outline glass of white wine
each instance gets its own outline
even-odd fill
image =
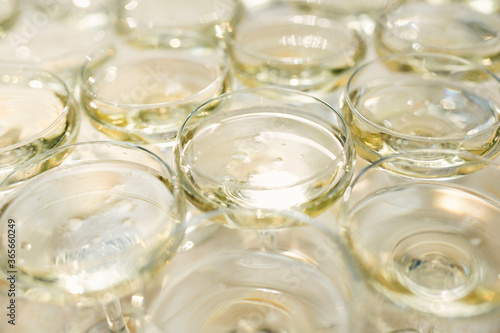
[[[344,84],[349,72],[364,59],[366,51],[366,43],[360,32],[351,22],[349,17],[331,12],[319,5],[296,1],[272,1],[259,6],[251,6],[226,36],[228,48],[237,76],[246,87],[255,87],[269,85],[295,89],[321,96]]]
[[[465,0],[440,0],[436,1],[422,0],[409,0],[394,4],[381,12],[377,20],[376,32],[374,40],[377,52],[382,55],[394,53],[423,52],[434,52],[458,56],[480,64],[495,72],[500,71],[500,17],[496,12],[500,5],[497,1],[481,0],[477,1]]]
[[[53,74],[38,69],[18,66],[0,65],[0,181],[4,178],[18,166],[28,160],[49,150],[75,141],[80,127],[80,119],[79,110],[65,83],[58,77]],[[60,161],[53,160],[53,164]]]
[[[390,55],[376,59],[358,68],[349,80],[341,100],[345,118],[351,130],[360,156],[371,162],[394,153],[416,149],[449,149],[459,151],[466,151],[489,158],[497,156],[500,152],[500,79],[481,66],[461,58],[447,55],[410,53],[412,54]],[[443,165],[456,163],[452,160],[443,160],[439,157],[434,163]]]
[[[364,286],[357,267],[348,254],[338,235],[320,223],[305,215],[290,211],[276,212],[261,210],[231,209],[221,209],[193,217],[186,224],[187,234],[178,252],[164,272],[166,276],[158,297],[151,305],[149,314],[156,325],[165,332],[191,333],[248,332],[296,333],[311,332],[329,332],[348,333],[365,332],[360,303]],[[271,219],[286,220],[286,224],[268,224]],[[227,220],[225,224],[214,222],[218,220]]]
[[[351,251],[356,258],[368,283],[376,293],[381,294],[406,313],[409,327],[397,327],[417,332],[487,332],[500,323],[500,238],[500,161],[487,159],[470,153],[442,150],[422,150],[417,153],[400,153],[384,158],[362,170],[349,187],[344,196],[341,221],[343,233]],[[421,174],[411,176],[395,171],[411,167],[419,158],[425,162],[432,154],[462,159],[463,163],[458,167],[452,165],[437,167],[430,163],[426,169],[421,162]],[[452,172],[456,168],[462,172]]]
[[[243,11],[243,7],[240,0],[171,0],[167,1],[159,0],[129,0],[121,2],[118,13],[117,31],[121,34],[127,36],[133,36],[140,39],[147,38],[154,30],[159,29],[166,31],[172,31],[176,29],[195,31],[213,39],[223,37],[224,32],[240,17]]]
[[[254,88],[229,93],[204,103],[190,115],[180,129],[175,146],[175,158],[181,183],[190,201],[202,211],[212,210],[219,207],[235,207],[273,209],[294,209],[314,216],[323,211],[340,197],[352,177],[355,154],[353,142],[343,118],[329,105],[319,99],[298,91],[278,88]]]
[[[319,4],[326,9],[352,15],[360,15],[364,14],[373,15],[373,14],[383,10],[388,6],[400,0],[355,0],[347,2],[342,0],[301,0],[305,2]]]
[[[161,269],[174,253],[184,234],[184,202],[183,197],[169,168],[159,157],[140,147],[123,143],[102,141],[72,144],[52,150],[31,160],[18,168],[6,178],[0,186],[0,191],[14,187],[2,201],[0,212],[1,258],[0,262],[2,274],[16,274],[17,297],[25,297],[37,301],[63,305],[81,304],[85,306],[103,305],[107,319],[91,328],[90,332],[136,332],[135,325],[141,324],[142,313],[140,308],[124,315],[121,310],[120,298],[124,299],[145,288],[145,283]],[[57,155],[65,155],[63,162],[54,167],[51,160]],[[9,249],[14,251],[13,257],[7,257]],[[16,242],[9,241],[14,234]]]
[[[38,67],[55,74],[62,78],[67,84],[70,90],[74,90],[79,71],[89,56],[94,56],[111,42],[113,34],[114,20],[113,8],[109,5],[113,0],[93,1],[30,0],[19,2],[18,16],[9,29],[2,33],[0,40],[0,62],[6,64],[13,64]]]
[[[99,130],[112,139],[143,144],[170,140],[174,138],[186,117],[199,105],[231,89],[232,79],[229,62],[225,50],[212,41],[198,34],[187,32],[168,33],[158,29],[155,35],[146,40],[130,38],[124,43],[117,43],[113,48],[106,50],[104,55],[88,62],[82,71],[80,100],[93,125]]]

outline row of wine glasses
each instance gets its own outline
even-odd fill
[[[364,59],[368,44],[373,42],[379,54],[415,52],[437,52],[463,57],[493,69],[498,69],[499,48],[498,44],[500,20],[497,15],[499,6],[496,0],[412,0],[408,1],[388,0],[370,1],[358,0],[347,5],[337,0],[241,1],[237,0],[183,1],[132,0],[126,1],[100,0],[75,1],[55,0],[2,0],[0,18],[2,61],[9,63],[37,64],[68,79],[88,56],[93,56],[119,36],[131,37],[138,40],[146,40],[156,35],[158,31],[188,30],[197,32],[209,38],[224,41],[231,52],[239,77],[250,84],[273,84],[314,91],[338,86],[341,75]]]
[[[248,180],[255,181],[267,174],[271,180],[280,180],[277,175],[315,165],[295,162],[281,172],[279,166],[294,154],[283,155],[291,137],[296,154],[311,162],[321,152],[339,167],[336,173],[349,171],[347,162],[349,146],[340,146],[338,153],[326,150],[333,135],[320,127],[326,120],[315,122],[320,114],[304,114],[304,100],[311,97],[297,91],[265,89],[258,95],[261,105],[249,103],[259,90],[242,91],[207,102],[216,108],[190,126],[191,135],[179,139],[177,150],[178,178],[161,159],[143,148],[129,144],[114,142],[81,143],[53,149],[16,168],[1,185],[3,191],[12,191],[4,198],[1,219],[15,222],[18,242],[17,257],[23,263],[16,270],[29,295],[42,295],[62,304],[75,302],[104,305],[109,322],[93,328],[88,332],[120,331],[127,325],[143,325],[156,332],[154,325],[180,325],[174,319],[162,321],[162,312],[179,303],[192,277],[182,275],[187,281],[175,280],[167,283],[179,283],[179,296],[171,298],[176,292],[166,292],[154,309],[153,322],[146,323],[122,317],[118,298],[141,288],[174,254],[186,230],[179,257],[184,258],[213,241],[219,244],[218,233],[249,233],[237,245],[250,243],[252,251],[286,253],[287,260],[303,256],[315,263],[314,255],[295,252],[308,249],[308,245],[285,244],[276,240],[279,234],[295,233],[307,218],[299,215],[278,214],[276,210],[305,209],[292,200],[308,203],[304,212],[313,215],[319,213],[310,207],[323,209],[341,196],[343,209],[340,221],[343,235],[369,285],[402,308],[410,308],[423,314],[418,326],[444,325],[445,332],[450,322],[433,324],[441,319],[487,317],[498,312],[499,271],[495,222],[499,216],[498,163],[489,158],[456,150],[415,150],[385,157],[363,169],[353,182],[345,174],[332,183],[332,175],[327,173],[324,189],[313,185],[321,194],[318,201],[307,185],[309,180],[290,183],[290,187],[265,188],[269,181],[254,187],[237,179],[223,183],[226,188],[219,194],[203,188],[197,180],[210,181],[210,176],[194,167],[220,163],[211,169],[219,172],[252,171],[252,163],[262,157],[274,167],[257,168]],[[278,277],[257,274],[256,281],[238,281],[249,296],[228,295],[214,314],[194,312],[209,327],[220,324],[269,329],[278,315],[290,320],[277,322],[302,330],[315,330],[287,311],[298,311],[287,293],[274,299],[272,286],[265,286],[266,293],[256,297],[252,288],[260,289],[261,278],[284,283],[297,277],[295,267],[280,272]],[[246,264],[239,249],[229,263],[209,261],[208,266],[237,273],[237,264],[248,265],[251,270],[284,267],[272,259],[273,265],[252,257]],[[202,149],[204,145],[223,147],[222,137],[240,120],[245,120],[251,135],[240,124],[237,138],[231,141],[238,150],[226,155],[221,147],[221,156],[214,160]],[[202,211],[217,210],[185,224],[186,204],[184,194]],[[327,319],[317,319],[327,327],[349,327],[351,321],[332,311]],[[289,102],[289,112],[270,113],[279,93],[295,94]],[[309,278],[320,282],[323,274],[310,267],[298,268],[298,284]],[[313,137],[299,136],[293,133],[294,123],[314,126]],[[254,135],[251,120],[270,116],[265,122],[268,131]],[[230,322],[232,302],[247,316],[236,322]],[[303,150],[296,137],[309,144],[327,142],[321,149]],[[7,254],[10,223],[3,223],[3,250]],[[323,166],[311,179],[333,169],[328,163],[317,163]],[[323,260],[337,260],[338,250],[331,250]],[[241,152],[247,145],[258,154],[249,157]],[[347,303],[353,301],[337,293],[333,299]],[[328,235],[334,247],[343,246],[333,235]],[[359,308],[348,310],[343,305],[338,308],[352,316]],[[201,274],[196,265],[185,274]],[[232,282],[225,282],[219,292],[236,292],[225,289]],[[209,225],[196,230],[200,219]],[[201,257],[179,260],[181,265]],[[327,105],[314,98],[320,110]],[[349,272],[356,275],[358,267],[351,266]],[[253,322],[255,312],[261,316],[257,323]],[[203,138],[203,132],[217,133]],[[299,304],[310,308],[309,300]],[[297,246],[293,251],[282,247]],[[221,249],[226,256],[232,252]],[[280,98],[281,109],[286,105]],[[268,147],[259,151],[262,144]],[[337,125],[342,123],[337,115]]]
[[[114,34],[113,18],[99,9],[87,16],[102,1],[76,7],[85,12],[83,25],[93,22],[82,38],[71,40],[80,50],[74,67],[35,53],[41,31],[70,31],[67,25],[40,24],[31,38],[18,34],[35,22],[76,22],[71,3],[42,1],[0,23],[8,36],[23,36],[23,41],[6,60],[36,54],[28,63],[56,72],[6,67],[0,76],[5,99],[0,99],[10,123],[0,157],[8,161],[1,189],[7,194],[1,203],[2,256],[8,253],[10,228],[16,231],[16,271],[27,296],[63,304],[101,305],[108,319],[83,329],[87,332],[273,332],[364,332],[368,327],[387,332],[453,332],[498,331],[500,274],[496,239],[500,185],[498,173],[500,80],[495,76],[495,9],[477,1],[431,3],[420,1],[391,4],[380,16],[341,11],[334,1],[303,1],[286,1],[249,5],[231,1],[213,2],[217,9],[200,28],[204,34],[170,30],[161,19],[144,23],[152,11],[148,2],[129,1],[119,8],[119,38],[105,38]],[[415,15],[425,15],[435,10],[459,19],[460,33],[493,45],[485,54],[471,42],[458,51],[426,45],[425,24],[401,26],[400,13]],[[161,270],[163,281],[147,316],[141,313],[142,303],[129,313],[122,311],[120,298],[142,292]],[[364,317],[377,311],[366,305],[369,293],[394,307],[405,321],[382,329],[376,319],[365,326]],[[74,144],[79,126],[78,106],[95,128],[115,141]],[[175,142],[173,166],[143,148],[119,140],[140,144]],[[305,215],[321,215],[334,205],[341,206],[341,216],[329,219],[327,227],[338,229],[339,236]],[[385,50],[396,35],[411,42],[411,55],[400,49]],[[320,97],[331,97],[332,88],[342,92],[338,100],[340,112]],[[165,6],[157,2],[158,15],[169,6],[183,13],[185,2],[175,1]],[[383,57],[365,64],[371,42]],[[48,112],[17,117],[18,111],[35,106]],[[355,175],[356,152],[361,162],[373,163]],[[41,117],[36,128],[24,126]],[[188,5],[195,12],[212,6],[208,7]],[[7,257],[2,268],[9,271]]]
[[[339,197],[352,176],[354,156],[353,140],[360,156],[371,162],[397,152],[420,148],[437,148],[471,152],[490,158],[497,156],[500,148],[499,139],[500,81],[496,76],[482,67],[464,59],[434,54],[414,54],[383,57],[362,66],[351,76],[341,100],[342,114],[337,113],[328,103],[297,91],[278,88],[260,88],[221,95],[230,85],[226,67],[219,68],[226,74],[202,89],[182,103],[152,103],[147,107],[133,103],[134,98],[153,98],[156,90],[171,89],[162,84],[165,76],[180,75],[186,84],[183,88],[173,84],[172,90],[181,89],[180,94],[190,89],[189,83],[202,84],[200,80],[193,81],[187,70],[175,72],[183,61],[192,61],[180,49],[174,61],[156,49],[136,51],[141,55],[125,52],[124,59],[114,53],[109,55],[109,66],[85,69],[86,81],[80,100],[94,125],[117,140],[145,143],[177,138],[179,151],[177,161],[191,189],[189,197],[206,196],[222,204],[224,195],[235,203],[268,200],[249,197],[257,195],[258,188],[275,189],[286,202],[287,195],[293,202],[280,208],[302,206],[308,201],[318,201],[316,207],[304,210],[321,212],[323,203]],[[2,172],[4,176],[22,162],[49,149],[75,141],[80,125],[78,106],[65,84],[54,75],[44,71],[2,65],[1,93],[7,97],[1,99],[3,124],[2,145]],[[216,49],[197,49],[209,63],[212,52],[217,53]],[[246,189],[228,195],[224,183]],[[112,96],[133,102],[117,104],[110,101]],[[435,161],[444,164],[460,163],[459,159]],[[136,76],[147,79],[145,85],[133,80]],[[296,192],[308,192],[307,197],[300,199]],[[317,193],[306,191],[300,188],[315,188]],[[115,62],[126,65],[118,71]],[[242,132],[242,123],[249,129]],[[144,67],[145,59],[151,61]],[[23,126],[30,121],[31,127]],[[267,208],[275,204],[269,202]]]
[[[227,28],[217,41],[201,27],[196,32],[168,29],[145,15],[153,10],[147,6],[157,6],[158,13],[172,12],[170,7],[183,8],[181,4],[160,5],[153,1],[138,5],[136,1],[126,2],[115,15],[105,10],[105,0],[78,5],[53,1],[31,1],[19,6],[16,25],[8,29],[7,23],[0,45],[7,49],[2,54],[2,63],[36,65],[63,78],[79,100],[95,127],[112,139],[143,144],[173,139],[186,116],[204,101],[234,89],[233,71],[240,85],[249,87],[270,85],[308,92],[319,97],[326,97],[333,89],[344,87],[353,70],[366,61],[368,45],[374,44],[376,50],[382,49],[379,34],[389,34],[413,41],[413,48],[395,49],[381,54],[415,51],[417,60],[397,58],[395,66],[412,67],[424,77],[427,71],[459,85],[438,84],[443,91],[428,99],[425,89],[419,89],[420,98],[412,97],[413,84],[427,86],[426,78],[417,83],[392,82],[391,74],[384,73],[385,68],[393,60],[384,58],[382,66],[368,65],[351,79],[347,96],[340,104],[350,105],[350,109],[360,109],[361,117],[355,112],[346,112],[352,119],[352,130],[369,146],[380,146],[360,152],[366,157],[380,149],[394,152],[393,135],[397,146],[412,148],[415,144],[421,147],[430,138],[440,137],[436,144],[454,145],[456,140],[477,131],[482,134],[486,129],[475,126],[485,118],[494,123],[488,111],[481,112],[480,119],[454,119],[451,126],[444,125],[448,112],[467,107],[486,109],[489,100],[495,102],[495,77],[475,76],[477,68],[453,57],[432,60],[424,54],[419,60],[417,55],[424,52],[452,53],[494,70],[498,53],[494,49],[479,60],[481,48],[473,43],[459,44],[460,48],[478,57],[473,57],[463,52],[450,52],[445,48],[421,46],[433,43],[421,39],[430,38],[416,23],[402,26],[390,22],[401,22],[398,18],[391,19],[391,13],[402,11],[401,6],[427,6],[423,13],[456,13],[450,7],[471,11],[488,17],[481,26],[478,18],[460,19],[466,14],[454,16],[463,26],[457,35],[471,36],[485,44],[496,45],[498,27],[494,8],[487,9],[489,3],[465,2],[436,4],[423,1],[392,2],[378,15],[371,11],[373,31],[356,23],[358,18],[340,9],[335,1],[282,1],[252,5],[231,1],[217,2],[197,8],[206,15],[196,13],[191,16],[215,18],[209,25]],[[379,91],[380,87],[371,92],[390,101],[388,105],[369,105],[363,100],[372,101],[371,95],[354,95],[368,79],[371,72],[373,76],[384,75],[408,98],[395,98],[390,91]],[[413,136],[422,138],[408,145],[407,130],[399,123],[408,118],[423,122],[435,118],[435,126],[421,125]],[[129,28],[148,32],[116,34],[116,15],[121,22],[128,22]],[[47,40],[61,39],[59,48],[50,48],[51,55],[45,55]],[[397,115],[375,110],[362,110],[370,107],[402,109]],[[467,101],[442,95],[458,88]],[[428,102],[438,105],[439,112],[422,111],[429,106],[418,107]],[[482,94],[484,89],[488,101],[475,101],[473,95]],[[457,77],[455,66],[463,66],[463,77]],[[463,84],[474,85],[471,97]],[[442,44],[448,45],[452,42],[444,35]],[[474,145],[467,150],[490,149]],[[77,26],[64,26],[69,22],[79,22]],[[412,110],[405,111],[409,102]],[[222,13],[231,15],[224,19]],[[444,66],[448,71],[440,73]]]

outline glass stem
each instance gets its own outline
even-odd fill
[[[110,298],[105,302],[103,302],[103,307],[105,312],[108,325],[109,331],[115,333],[130,333],[126,325],[126,321],[123,315],[120,302],[118,298],[114,295],[110,295]]]
[[[265,252],[265,251],[270,249],[274,249],[276,245],[275,232],[273,231],[260,231],[258,237],[259,247],[260,245],[261,250]]]
[[[418,329],[417,332],[420,333],[434,333],[434,324],[425,320],[420,320],[418,325]]]

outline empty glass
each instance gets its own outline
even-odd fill
[[[489,158],[497,156],[500,152],[500,79],[481,66],[463,59],[448,55],[411,53],[413,54],[391,55],[376,59],[358,68],[349,80],[342,101],[346,121],[352,132],[360,156],[371,162],[394,153],[416,149],[450,149],[460,151],[466,151]],[[459,163],[459,159],[444,160],[440,157],[434,163],[443,165]]]
[[[377,292],[394,303],[403,313],[412,332],[485,332],[499,324],[500,302],[500,241],[497,236],[500,231],[500,163],[466,152],[434,150],[423,151],[397,154],[384,158],[362,170],[346,191],[344,196],[341,222],[347,243],[356,258],[369,285]],[[450,171],[454,166],[421,166],[421,176],[410,177],[394,171],[410,165],[420,158],[424,160],[433,155],[462,158],[461,169],[470,168],[460,175]],[[435,178],[440,174],[444,178]]]
[[[305,216],[292,212],[272,212],[239,209],[214,211],[198,216],[187,222],[187,234],[177,254],[164,272],[165,277],[159,296],[153,303],[150,310],[152,321],[165,332],[193,333],[248,332],[343,332],[348,333],[363,332],[364,319],[360,311],[360,299],[363,295],[363,284],[359,278],[357,268],[351,261],[338,237],[324,226]],[[268,221],[274,218],[288,221],[287,225],[271,226]],[[213,221],[220,219],[227,220],[225,225]]]
[[[352,177],[355,154],[352,140],[344,120],[331,106],[320,100],[298,91],[274,88],[242,90],[220,96],[203,104],[190,115],[180,129],[176,146],[176,163],[182,185],[188,197],[195,206],[203,212],[220,207],[238,207],[272,209],[294,209],[313,215],[319,214],[339,198]]]

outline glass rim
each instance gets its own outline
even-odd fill
[[[28,138],[14,144],[8,146],[0,147],[0,154],[22,147],[39,138],[48,132],[52,131],[72,110],[71,106],[73,98],[67,85],[59,76],[51,72],[40,69],[35,67],[18,65],[0,64],[0,77],[6,75],[15,75],[36,74],[45,79],[50,79],[62,89],[66,99],[64,106],[57,118],[45,128]],[[29,86],[29,89],[41,89],[55,92],[52,88],[48,87],[36,88]],[[47,81],[43,80],[44,86],[46,85]],[[7,70],[11,72],[9,74],[5,74]]]
[[[400,172],[396,172],[390,169],[384,168],[382,165],[393,160],[396,161],[403,159],[405,160],[409,159],[416,154],[422,154],[424,155],[444,153],[450,156],[462,156],[472,159],[454,167],[457,168],[465,167],[477,164],[483,164],[486,166],[478,171],[474,171],[472,175],[485,168],[493,166],[497,170],[500,176],[500,156],[490,159],[483,156],[471,153],[467,151],[458,151],[450,149],[434,149],[419,149],[403,151],[399,152],[383,157],[376,161],[365,166],[355,175],[342,196],[340,201],[339,220],[340,225],[345,226],[348,220],[348,216],[354,211],[359,203],[359,199],[352,203],[351,192],[372,170],[377,170],[391,177],[396,177],[406,182],[422,184],[438,184],[443,187],[450,188],[455,188],[463,191],[470,192],[470,190],[455,185],[447,181],[469,176],[469,174],[463,175],[459,177],[430,178],[426,177],[414,177]],[[496,205],[500,203],[495,204],[492,200],[481,195],[483,199]],[[365,193],[362,200],[364,200],[372,194]]]
[[[136,108],[147,109],[151,109],[163,107],[168,107],[185,104],[198,98],[223,82],[230,73],[231,66],[229,61],[229,57],[226,50],[217,46],[216,42],[198,33],[187,31],[182,31],[178,29],[174,32],[163,32],[159,29],[155,30],[159,30],[162,37],[188,39],[201,41],[201,44],[186,49],[200,47],[213,49],[215,53],[220,53],[221,57],[220,66],[221,70],[211,82],[205,87],[194,94],[179,100],[165,102],[151,103],[127,103],[114,101],[100,96],[94,89],[94,85],[90,86],[87,83],[88,79],[99,69],[106,64],[105,59],[123,53],[123,47],[129,47],[127,43],[138,40],[136,37],[132,36],[124,40],[122,45],[116,42],[105,50],[100,50],[104,57],[89,58],[80,71],[79,78],[81,81],[80,87],[94,99],[102,103],[123,109],[132,109]],[[155,48],[151,47],[143,48],[138,48],[132,47],[133,52],[129,54],[136,61],[141,59],[141,54],[149,52],[169,52],[169,48]],[[128,132],[138,133],[142,133],[145,131],[134,129],[127,129]],[[121,127],[108,124],[105,125],[120,129]],[[174,58],[167,58],[161,57],[162,60],[170,60]],[[90,68],[96,63],[98,64],[97,68]],[[172,48],[172,50],[183,50],[179,48]],[[198,62],[204,67],[208,67],[201,62]],[[175,57],[176,61],[181,58]],[[128,65],[132,61],[127,61]]]
[[[275,64],[298,65],[294,62],[298,59],[302,60],[300,64],[306,64],[325,61],[336,55],[345,53],[344,50],[337,50],[334,52],[329,52],[329,54],[317,57],[282,57],[264,54],[253,50],[248,47],[238,38],[236,38],[238,27],[247,18],[243,17],[240,22],[239,21],[228,35],[229,44],[239,52],[243,53],[249,56],[260,60],[264,60]],[[255,12],[264,12],[267,10],[276,10],[284,6],[288,8],[293,8],[297,11],[301,11],[293,6],[293,4],[299,3],[304,6],[320,9],[321,7],[320,3],[311,2],[303,3],[299,0],[287,0],[289,1],[279,2],[273,1],[267,4],[259,6],[251,10]],[[342,16],[341,14],[335,15],[330,11],[322,11],[321,14],[330,22],[337,26],[339,22],[336,18]],[[347,21],[344,28],[356,35],[356,39],[363,43],[364,41],[356,28],[350,28]],[[303,25],[293,22],[288,22],[292,26]],[[307,11],[302,14],[307,16]],[[288,13],[286,16],[290,16]]]
[[[379,31],[384,31],[389,32],[392,37],[394,35],[391,29],[383,29],[387,24],[388,16],[392,14],[399,9],[418,4],[427,6],[429,8],[447,6],[460,7],[470,9],[470,11],[488,17],[493,17],[486,13],[476,9],[474,7],[463,2],[434,3],[424,2],[412,2],[404,1],[400,2],[394,1],[391,5],[387,7],[374,18]],[[451,51],[470,51],[472,46],[475,49],[486,49],[492,46],[497,46],[500,41],[500,33],[496,38],[471,45],[459,45],[455,46],[451,45],[441,45],[429,43],[420,44],[425,48],[429,48]],[[405,41],[408,46],[414,43]]]
[[[163,170],[155,170],[158,172],[162,172],[167,176],[169,181],[174,188],[178,188],[177,177],[170,167],[163,159],[153,152],[143,147],[136,144],[125,142],[106,140],[108,141],[87,141],[74,143],[54,148],[32,158],[18,166],[3,179],[0,183],[0,192],[12,189],[8,186],[11,182],[13,177],[19,172],[34,164],[40,163],[59,153],[66,151],[70,151],[75,148],[87,146],[94,147],[94,146],[109,147],[119,147],[143,153],[150,156],[155,161],[156,161]],[[44,172],[58,168],[65,163],[63,159],[63,162],[47,170],[37,174],[32,177],[28,178],[30,180],[43,174]],[[26,180],[22,180],[23,183]]]
[[[195,117],[198,112],[202,112],[205,107],[215,102],[230,99],[236,95],[254,94],[258,96],[260,92],[274,91],[275,92],[291,94],[297,94],[310,99],[315,103],[319,103],[331,111],[332,111],[342,126],[340,129],[344,131],[345,143],[343,142],[341,154],[332,161],[328,165],[323,167],[312,175],[298,180],[291,184],[275,186],[250,186],[237,183],[233,185],[238,188],[257,190],[278,190],[298,186],[311,181],[327,171],[329,166],[338,164],[343,159],[350,160],[349,156],[355,156],[355,151],[350,145],[354,143],[346,122],[339,112],[328,103],[319,98],[301,91],[286,88],[276,87],[259,87],[257,88],[247,88],[240,90],[229,92],[207,101],[196,108],[184,121],[179,130],[175,139],[175,144],[177,153],[176,161],[177,167],[180,167],[180,162],[183,161],[205,179],[218,183],[219,179],[194,166],[193,161],[186,156],[182,142],[182,138],[184,131],[188,129],[188,124],[193,117]],[[330,133],[332,132],[323,124],[319,124]],[[217,112],[223,112],[226,110],[219,110],[209,115],[213,115]],[[195,126],[204,119],[194,122]],[[335,184],[332,188],[336,188]]]
[[[466,133],[460,136],[438,137],[414,136],[398,132],[383,126],[375,122],[368,118],[362,113],[355,106],[350,96],[350,89],[354,80],[360,72],[364,71],[369,67],[375,65],[380,65],[386,61],[398,61],[398,59],[439,58],[451,60],[463,65],[467,65],[467,69],[479,70],[485,73],[496,82],[500,86],[500,78],[483,66],[463,58],[453,55],[431,52],[408,52],[410,53],[391,54],[379,57],[363,64],[354,71],[348,80],[344,90],[345,92],[344,96],[350,110],[365,123],[375,128],[381,132],[399,138],[405,139],[411,141],[417,141],[430,143],[469,138],[478,136],[490,131],[496,127],[500,127],[500,112],[495,122],[489,127],[476,132],[470,135]]]
[[[427,156],[432,156],[432,154],[445,154],[451,156],[463,156],[471,159],[472,160],[452,167],[461,167],[479,163],[484,164],[488,166],[492,165],[500,171],[500,155],[492,159],[466,151],[447,149],[435,149],[429,148],[427,149],[418,149],[401,151],[396,153],[385,156],[361,169],[359,173],[354,178],[349,186],[351,188],[355,186],[363,176],[371,170],[379,168],[379,170],[395,175],[402,178],[425,182],[427,182],[431,179],[424,178],[419,178],[407,176],[399,173],[395,174],[396,173],[379,166],[392,160],[410,159],[421,154]],[[433,181],[439,181],[439,178],[430,180]]]

